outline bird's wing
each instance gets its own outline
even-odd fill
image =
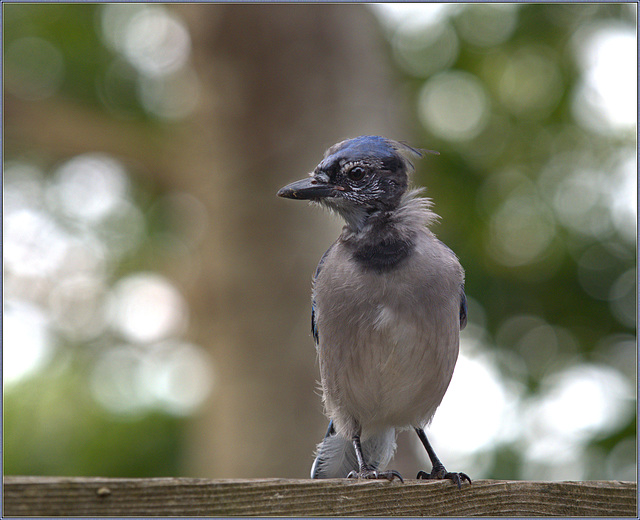
[[[319,341],[319,335],[317,327],[316,318],[316,314],[315,310],[316,306],[314,300],[312,300],[311,319],[311,328],[313,337],[316,345],[318,345]]]
[[[460,330],[464,329],[467,324],[467,296],[464,292],[464,281],[460,286]],[[437,241],[446,249],[452,254],[454,258],[458,258],[448,245],[440,240]]]
[[[460,305],[459,310],[460,330],[464,329],[467,323],[467,303],[466,296],[464,288],[464,282],[460,286]],[[453,257],[457,259],[457,257],[453,251],[445,244],[441,240],[436,240],[447,250],[448,250]]]
[[[460,292],[460,308],[459,312],[460,324],[460,330],[464,329],[467,323],[467,302],[464,287],[464,285],[461,285]]]
[[[312,298],[311,319],[311,329],[313,337],[315,342],[317,346],[319,342],[319,336],[316,317],[316,305],[315,298]],[[314,284],[321,270],[325,260],[329,252],[333,248],[333,244],[323,255],[320,260],[314,274],[313,281]]]

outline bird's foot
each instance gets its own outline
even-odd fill
[[[395,478],[397,478],[404,483],[402,476],[395,470],[379,471],[372,468],[365,467],[358,471],[351,471],[347,476],[347,478],[368,479],[374,479],[387,480],[391,481]]]
[[[443,465],[442,467],[441,465],[433,468],[431,473],[427,473],[423,471],[418,472],[416,479],[432,479],[443,480],[447,479],[453,481],[458,487],[460,490],[462,482],[467,481],[471,484],[472,481],[468,475],[462,472],[447,472]]]

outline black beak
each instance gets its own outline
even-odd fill
[[[281,197],[299,200],[310,200],[335,196],[336,192],[341,189],[333,185],[322,183],[315,178],[309,177],[292,183],[280,189],[276,194]]]

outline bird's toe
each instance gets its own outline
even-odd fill
[[[460,472],[448,472],[442,467],[440,468],[434,468],[430,474],[424,471],[418,472],[416,479],[443,480],[450,480],[457,485],[460,490],[462,484],[465,480],[469,482],[470,485],[472,481],[466,473]]]
[[[396,478],[403,482],[404,481],[400,473],[394,470],[380,471],[373,469],[366,468],[360,471],[351,471],[347,476],[347,478],[368,479],[387,480],[391,481]]]

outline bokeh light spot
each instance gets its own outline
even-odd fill
[[[614,226],[624,240],[636,244],[637,236],[638,174],[637,154],[635,149],[628,149],[622,153],[614,171],[614,175],[609,185],[608,202],[612,217]]]
[[[169,342],[154,349],[156,364],[147,366],[153,367],[152,372],[147,374],[145,379],[152,388],[154,395],[162,407],[172,414],[181,415],[187,415],[193,413],[208,397],[215,383],[214,367],[209,355],[201,348],[185,342]]]
[[[160,77],[140,77],[139,90],[140,99],[145,109],[150,113],[161,118],[171,120],[184,118],[194,111],[198,105],[200,93],[200,85],[195,73],[191,68],[185,68],[178,74],[165,75]]]
[[[557,190],[553,202],[555,213],[564,225],[584,234],[599,237],[605,236],[611,230],[611,224],[605,204],[604,196],[606,192],[608,181],[605,175],[601,171],[585,170],[579,169],[565,176],[557,186]]]
[[[52,274],[59,268],[69,245],[69,235],[46,214],[40,211],[24,209],[7,214],[4,224],[4,254],[5,268],[9,271],[18,275],[39,277]]]
[[[542,200],[533,193],[527,193],[527,188],[518,190],[506,199],[491,217],[489,252],[496,261],[507,266],[518,266],[532,263],[540,259],[551,245],[556,233],[555,220],[552,213]]]
[[[124,344],[104,350],[94,363],[89,385],[94,399],[109,411],[123,415],[134,415],[143,413],[145,409],[153,404],[153,399],[140,376],[143,354],[140,350],[131,345]]]
[[[557,105],[563,92],[562,76],[553,55],[549,49],[537,46],[532,46],[520,49],[509,56],[499,82],[499,93],[504,104],[514,115],[538,119],[544,119]]]
[[[107,155],[90,153],[77,156],[62,165],[55,173],[55,183],[52,189],[56,192],[61,210],[70,216],[81,220],[96,221],[100,220],[112,212],[125,197],[128,187],[128,181],[123,168],[118,162]]]
[[[420,92],[418,103],[418,112],[421,122],[426,128],[437,136],[452,141],[466,141],[474,138],[483,130],[488,120],[489,106],[489,101],[482,84],[478,78],[467,72],[453,70],[440,73],[427,80]]]
[[[127,340],[140,343],[157,341],[172,336],[181,334],[187,326],[187,308],[185,302],[180,294],[171,283],[162,276],[150,273],[139,273],[125,278],[119,281],[114,288],[110,303],[110,312],[113,325]]]
[[[425,78],[452,65],[458,56],[459,48],[458,38],[455,31],[451,25],[443,21],[439,21],[429,26],[414,24],[405,24],[403,30],[396,31],[391,43],[397,63],[411,75]]]
[[[578,60],[584,69],[582,80],[574,94],[572,107],[575,119],[587,129],[602,133],[635,128],[637,120],[637,39],[635,27],[624,25],[601,24],[588,26],[577,32],[574,38],[574,49]]]
[[[34,373],[45,365],[51,356],[53,344],[50,326],[50,319],[43,310],[32,304],[15,300],[5,305],[3,320],[3,357],[2,372],[4,385],[10,385]]]
[[[403,31],[408,26],[412,28],[417,26],[428,27],[434,24],[442,21],[460,9],[454,4],[434,3],[388,2],[390,3],[379,3],[369,4],[380,20],[387,28],[393,31]]]
[[[542,383],[544,390],[536,407],[537,419],[544,430],[557,436],[579,440],[614,431],[627,421],[634,408],[634,393],[628,380],[615,369],[603,365],[584,364],[574,366],[560,373],[551,375],[544,379]]]
[[[517,12],[520,6],[516,3],[494,4],[477,3],[468,5],[456,19],[456,25],[460,36],[468,42],[479,47],[491,47],[505,42],[512,34],[516,27],[517,17]]]
[[[151,5],[135,13],[128,21],[122,48],[129,61],[143,73],[153,76],[161,76],[175,72],[185,65],[190,53],[190,37],[183,23],[165,8],[158,5]]]
[[[125,344],[103,351],[95,363],[90,380],[90,387],[95,400],[111,412],[126,416],[141,414],[152,408],[159,408],[173,415],[187,415],[194,412],[209,396],[215,382],[214,369],[212,361],[206,352],[199,347],[185,342],[172,340],[150,344],[143,347]]]

